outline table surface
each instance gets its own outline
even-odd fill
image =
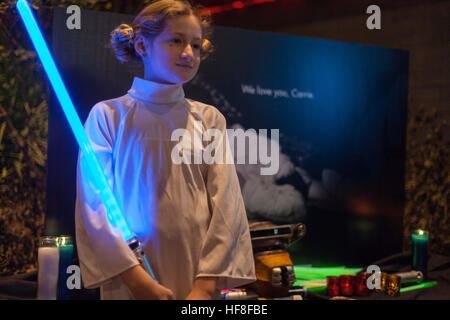
[[[428,262],[428,281],[437,281],[437,285],[433,287],[406,292],[397,297],[392,297],[384,294],[374,293],[367,297],[353,297],[359,300],[450,300],[450,257],[434,254],[430,254]],[[24,300],[35,299],[37,291],[37,271],[29,273],[0,277],[0,300]],[[411,271],[411,253],[400,253],[374,262],[371,264],[378,265],[383,272],[392,273]],[[94,300],[99,298],[98,290],[92,290],[83,289],[79,290],[73,290],[72,299],[77,300]],[[315,294],[307,295],[307,299],[315,300],[320,299],[330,299],[327,296]]]

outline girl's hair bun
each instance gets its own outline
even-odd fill
[[[118,60],[124,63],[124,62],[133,61],[140,62],[141,60],[135,51],[134,46],[134,30],[130,25],[126,24],[122,24],[115,29],[110,33],[111,39],[111,45]]]
[[[208,56],[214,52],[214,45],[208,39],[204,39],[202,44],[201,47],[201,60],[205,60]]]

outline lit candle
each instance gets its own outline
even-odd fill
[[[369,274],[365,272],[364,272],[357,274],[354,285],[355,287],[354,289],[356,297],[357,296],[368,296],[371,292],[372,291],[368,289],[367,285],[367,281],[369,277]]]
[[[67,279],[70,274],[67,274],[67,268],[72,265],[73,253],[73,244],[72,237],[68,236],[59,236],[59,256],[60,254],[59,265],[58,300],[70,300],[70,291],[67,286]]]
[[[416,271],[421,271],[423,275],[423,281],[427,281],[427,274],[428,252],[428,232],[418,229],[420,230],[415,230],[412,234],[412,269]]]
[[[354,293],[354,286],[355,278],[357,277],[350,275],[343,275],[339,277],[339,283],[340,291],[341,295],[346,296],[352,296]]]
[[[339,296],[340,292],[339,281],[339,277],[337,276],[328,276],[326,277],[327,287],[327,292],[329,297]]]
[[[388,275],[387,278],[386,282],[386,286],[385,293],[389,295],[390,296],[398,296],[400,295],[400,291],[401,279],[399,276],[395,275]]]
[[[375,292],[380,293],[385,293],[386,291],[386,286],[387,278],[388,274],[384,272],[380,272],[379,274],[376,274],[381,277],[380,282],[380,287],[375,289]]]
[[[52,237],[41,237],[38,250],[38,290],[37,299],[42,300],[56,300],[57,296],[58,271],[59,265],[59,251],[57,237]]]

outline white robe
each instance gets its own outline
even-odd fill
[[[136,77],[128,94],[115,99],[100,102],[93,107],[85,123],[85,129],[118,201],[129,227],[142,243],[145,254],[159,283],[173,290],[176,299],[184,299],[190,291],[196,277],[218,276],[217,289],[231,288],[255,281],[254,263],[246,213],[234,164],[177,164],[172,161],[171,153],[178,141],[170,141],[174,129],[187,129],[193,138],[194,130],[199,134],[210,128],[217,128],[226,138],[226,122],[224,117],[215,107],[185,98],[182,85],[167,85],[141,79]],[[107,220],[104,207],[97,191],[88,176],[89,172],[80,152],[77,169],[76,226],[76,238],[83,283],[86,288],[95,288],[101,286],[101,299],[133,299],[132,294],[118,275],[139,263],[117,231]],[[195,121],[201,121],[202,127],[193,125]]]

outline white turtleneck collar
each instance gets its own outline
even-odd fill
[[[138,77],[134,77],[133,83],[131,88],[128,92],[128,94],[135,98],[154,104],[173,104],[179,102],[183,100],[185,96],[182,84],[165,84],[159,83],[152,81],[143,79]]]

